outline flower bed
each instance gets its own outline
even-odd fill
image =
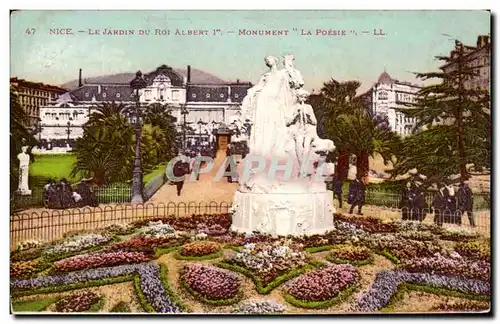
[[[55,304],[55,308],[57,312],[66,313],[83,312],[87,312],[91,310],[92,306],[99,302],[100,296],[92,292],[88,291],[74,293],[61,299]]]
[[[138,231],[138,236],[148,239],[152,239],[170,237],[175,235],[175,229],[171,225],[162,223],[161,220],[157,222],[149,222],[147,226],[141,227]]]
[[[439,231],[440,238],[443,240],[458,241],[468,241],[477,239],[480,235],[476,232],[472,230],[464,228],[456,227],[452,227],[450,228],[444,228]]]
[[[183,266],[180,276],[181,284],[194,296],[204,302],[217,305],[226,305],[238,302],[242,296],[240,280],[236,274],[230,271],[197,263],[189,263]]]
[[[491,266],[490,263],[482,261],[470,261],[463,258],[458,253],[452,253],[449,257],[438,254],[432,257],[421,258],[417,258],[403,262],[400,266],[400,268],[408,272],[429,272],[446,275],[453,276],[484,280],[486,281],[490,279],[490,270]]]
[[[327,260],[336,263],[348,263],[359,266],[368,264],[372,262],[373,260],[372,252],[367,248],[363,246],[343,245],[336,245],[327,256]]]
[[[173,215],[165,217],[149,219],[150,220],[137,221],[132,224],[137,228],[142,227],[146,225],[150,222],[160,222],[164,224],[169,224],[176,230],[188,231],[189,230],[196,230],[200,224],[201,225],[209,228],[216,224],[222,227],[227,229],[231,226],[232,218],[231,214],[195,214],[188,216],[177,216]]]
[[[399,260],[408,260],[420,257],[428,257],[432,256],[436,253],[440,253],[444,251],[443,247],[439,245],[439,243],[435,241],[419,241],[406,239],[390,234],[372,234],[363,238],[363,243],[372,249],[380,253],[387,254],[383,252],[388,252]]]
[[[407,220],[399,220],[395,222],[395,224],[398,232],[422,232],[431,231],[431,232],[435,231],[440,228],[438,227],[434,224],[429,224],[417,221]]]
[[[222,253],[220,245],[217,243],[209,241],[194,241],[196,242],[189,243],[184,245],[175,256],[176,258],[181,259],[210,259],[219,257]]]
[[[490,260],[490,256],[491,242],[483,240],[482,241],[460,242],[457,243],[454,248],[456,252],[465,257],[469,258],[473,260],[479,260],[487,262],[491,261]]]
[[[232,313],[247,314],[275,314],[282,313],[286,311],[286,307],[283,305],[273,300],[248,300],[241,304],[232,311]]]
[[[323,308],[328,307],[342,300],[351,293],[358,278],[357,270],[352,265],[342,264],[334,264],[321,269],[315,270],[301,275],[285,284],[285,300],[295,306],[306,308]],[[343,290],[347,292],[342,294]]]
[[[398,234],[399,236],[403,238],[408,239],[419,241],[430,241],[435,239],[434,235],[430,232],[412,231],[406,231]]]
[[[38,249],[42,247],[44,243],[42,241],[34,240],[27,240],[23,242],[17,244],[16,249],[16,251],[24,251],[34,249]]]
[[[116,252],[110,252],[85,254],[72,257],[55,262],[53,269],[54,272],[66,272],[94,268],[114,266],[124,264],[129,264],[146,262],[150,260],[148,256],[141,252],[130,252],[118,251]]]
[[[42,254],[50,258],[69,254],[82,251],[91,248],[103,245],[113,240],[113,236],[110,234],[83,234],[69,237],[65,239],[61,242],[47,248]]]
[[[174,236],[155,238],[147,238],[140,236],[134,237],[126,241],[121,242],[111,245],[106,248],[107,251],[115,251],[119,250],[126,251],[140,251],[144,252],[153,253],[155,248],[169,246],[177,246],[182,244],[186,239],[186,238]]]
[[[243,249],[239,251],[232,257],[227,258],[225,262],[237,265],[251,271],[252,274],[257,277],[264,287],[269,284],[278,277],[288,272],[293,269],[301,267],[307,264],[308,260],[307,255],[303,249],[296,245],[282,242],[276,242],[271,244],[264,243],[256,244],[246,244]]]
[[[104,230],[110,233],[117,235],[128,235],[133,233],[135,229],[134,228],[131,224],[123,224],[117,223],[119,224],[114,224],[107,226]]]
[[[33,249],[21,250],[15,251],[11,253],[11,261],[26,261],[33,260],[39,258],[42,254],[42,249],[38,248],[31,248]]]
[[[228,232],[228,228],[223,226],[219,224],[214,224],[209,226],[205,223],[203,223],[197,225],[197,232],[202,233],[213,236],[226,234]]]
[[[387,306],[401,284],[410,284],[411,289],[417,289],[429,292],[469,298],[489,299],[490,291],[490,283],[474,279],[468,279],[425,273],[411,273],[403,271],[382,271],[377,274],[374,282],[370,288],[364,293],[358,296],[353,304],[349,309],[354,312],[376,312]]]
[[[124,265],[113,267],[102,268],[71,272],[66,274],[39,277],[28,279],[18,280],[11,282],[11,296],[17,296],[30,295],[42,293],[53,293],[55,292],[111,284],[119,282],[128,281],[135,277],[137,280],[138,294],[143,296],[142,302],[148,304],[151,311],[165,313],[179,312],[181,310],[176,301],[176,299],[160,277],[160,266],[153,263],[141,263],[143,264]]]
[[[291,236],[287,238],[293,241],[293,243],[302,245],[305,248],[319,247],[337,244],[345,243],[350,237],[344,233],[333,230],[321,235],[315,234],[316,235],[311,235]]]
[[[343,214],[335,214],[334,217],[336,220],[350,223],[359,228],[371,233],[392,233],[397,231],[397,225],[391,220],[382,220],[378,218],[360,216],[356,216]]]
[[[37,261],[21,261],[17,262],[11,262],[10,265],[10,275],[11,279],[18,279],[25,278],[33,276],[38,272],[40,271],[40,263]]]
[[[479,312],[488,311],[490,308],[490,304],[487,302],[481,302],[466,300],[468,301],[453,302],[448,301],[437,305],[432,308],[431,311],[452,312]]]

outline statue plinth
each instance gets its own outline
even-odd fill
[[[244,233],[251,233],[254,231],[274,235],[303,235],[322,234],[334,228],[333,223],[334,204],[333,203],[333,192],[325,190],[325,192],[299,193],[269,193],[261,194],[249,192],[243,192],[237,191],[234,197],[232,206],[233,212],[233,217],[231,230]]]
[[[32,194],[32,190],[28,189],[21,188],[17,190],[16,193],[20,195],[30,195]]]

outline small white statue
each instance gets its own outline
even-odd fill
[[[17,159],[18,157],[19,163],[19,176],[18,193],[22,195],[31,195],[31,191],[29,188],[28,182],[29,168],[30,156],[26,152],[28,148],[27,146],[23,146],[22,148],[22,152],[18,154]]]
[[[295,148],[299,164],[307,163],[312,153],[325,152],[330,152],[334,150],[335,146],[331,140],[321,139],[317,134],[317,121],[312,106],[304,103],[307,99],[309,95],[309,92],[303,89],[299,89],[297,92],[298,103],[294,106],[293,110],[294,114],[292,118],[288,118],[287,125],[295,142]]]

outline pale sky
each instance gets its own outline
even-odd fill
[[[190,65],[227,80],[247,80],[255,83],[266,69],[262,58],[268,55],[280,56],[291,52],[296,58],[296,66],[303,74],[306,89],[319,89],[323,83],[331,78],[339,80],[359,80],[362,84],[362,91],[368,89],[385,69],[393,77],[403,81],[418,82],[411,72],[424,72],[437,70],[439,64],[433,56],[447,55],[454,45],[452,37],[457,38],[469,45],[475,45],[477,36],[490,33],[490,14],[486,11],[21,11],[11,15],[11,75],[34,81],[58,85],[77,78],[79,68],[83,69],[83,78],[95,76],[141,70],[147,72],[163,64],[178,68]],[[115,35],[91,35],[77,31],[92,29],[133,29],[136,35],[123,36]],[[240,29],[255,30],[267,30],[271,29],[288,30],[288,36],[244,36],[238,35]],[[174,36],[176,30],[206,30],[221,29],[222,35],[196,36]],[[346,30],[347,36],[315,36],[317,29]],[[71,28],[75,35],[49,35],[50,28]],[[155,29],[170,30],[171,36],[154,35]],[[373,36],[373,29],[382,29],[386,36]],[[301,29],[312,31],[312,36],[301,36]],[[150,36],[138,35],[139,30],[150,30]]]

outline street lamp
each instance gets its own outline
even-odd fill
[[[141,123],[140,98],[139,90],[145,88],[147,85],[147,83],[142,76],[141,71],[138,71],[135,78],[130,82],[130,86],[135,92],[136,103],[135,116],[135,150],[134,163],[132,185],[132,198],[131,202],[134,204],[138,204],[143,203],[142,190],[142,180],[141,157],[141,150],[140,146],[141,142]]]
[[[181,113],[183,116],[183,150],[186,150],[186,126],[187,128],[186,121],[186,115],[190,114],[188,113],[190,112],[186,109],[186,105],[183,105],[181,109]]]
[[[67,136],[67,140],[69,146],[70,136],[71,131],[70,127],[71,129],[71,124],[69,120],[67,123],[67,131],[66,129]]]
[[[43,129],[41,121],[41,119],[39,119],[37,125],[37,129],[36,129],[38,133],[39,137],[39,143],[41,143],[41,133]]]

